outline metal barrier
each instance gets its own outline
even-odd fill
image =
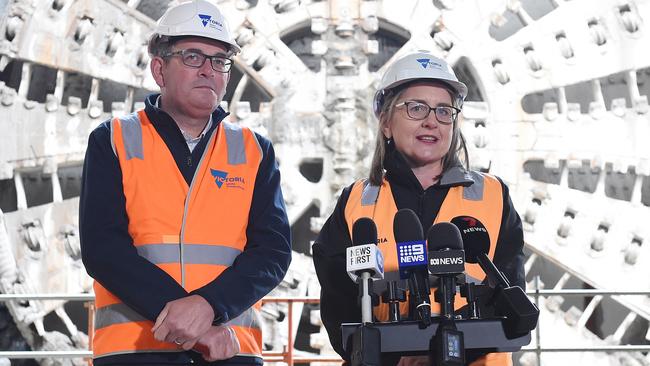
[[[627,352],[650,352],[650,345],[618,345],[591,347],[551,347],[541,348],[541,325],[539,321],[535,330],[536,337],[535,346],[522,348],[519,352],[536,352],[537,365],[541,365],[541,352],[612,352],[616,351]],[[623,291],[590,289],[577,289],[545,290],[540,287],[541,282],[539,276],[535,276],[534,281],[534,289],[526,291],[528,295],[533,297],[536,305],[541,311],[539,297],[542,296],[550,295],[573,296],[622,296],[626,295],[641,296],[646,296],[650,295],[650,291]]]
[[[92,341],[94,325],[94,294],[0,294],[0,302],[16,300],[52,300],[85,301],[88,309],[88,327],[89,345],[90,349],[87,351],[0,351],[0,358],[19,359],[48,358],[85,358],[91,361],[92,357]],[[293,304],[297,302],[308,303],[319,303],[320,299],[311,297],[267,297],[261,300],[264,303],[273,303],[284,302],[288,303],[288,343],[285,349],[281,352],[263,352],[263,357],[265,362],[283,362],[290,366],[297,362],[303,363],[308,362],[343,362],[339,355],[306,357],[294,355],[294,338],[292,333],[293,323]]]
[[[266,297],[261,302],[288,302],[288,344],[282,352],[263,352],[264,362],[283,362],[290,366],[297,362],[303,363],[308,362],[339,362],[343,361],[337,355],[309,357],[294,356],[294,341],[292,332],[293,322],[293,304],[297,302],[308,303],[319,303],[320,299],[313,297]],[[523,348],[519,352],[536,352],[539,366],[541,363],[541,352],[548,352],[650,352],[650,345],[630,345],[583,347],[541,347],[541,327],[539,323],[535,330],[536,334],[536,345]],[[650,291],[626,291],[578,289],[548,290],[541,289],[536,278],[536,289],[526,291],[528,295],[533,297],[536,304],[539,308],[539,296],[618,296],[622,295],[649,296]],[[0,294],[0,302],[15,300],[53,300],[86,301],[89,312],[89,333],[92,333],[92,320],[94,316],[94,295],[90,294]],[[87,351],[0,351],[0,358],[19,359],[44,358],[85,358],[90,360],[92,356],[92,350]],[[92,334],[89,334],[89,346],[92,347]]]
[[[297,302],[308,303],[319,303],[320,299],[312,297],[267,297],[262,300],[263,303],[269,303],[288,302],[288,312],[287,316],[288,320],[288,343],[285,350],[281,352],[263,352],[264,362],[285,362],[289,366],[293,366],[295,362],[342,362],[341,358],[337,356],[308,357],[294,356],[294,341],[292,332],[293,326],[293,304]]]

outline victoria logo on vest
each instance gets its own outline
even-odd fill
[[[244,189],[245,181],[243,177],[238,176],[232,177],[228,177],[228,172],[214,169],[210,169],[211,174],[215,179],[215,183],[219,189],[225,184],[225,188],[233,188]]]

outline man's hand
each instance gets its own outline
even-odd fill
[[[155,339],[176,344],[187,350],[192,349],[198,339],[206,333],[210,328],[214,320],[214,311],[209,303],[202,297],[198,295],[192,295],[187,297],[168,302],[161,312],[158,316],[152,329]]]
[[[213,326],[195,343],[194,350],[200,353],[205,360],[211,362],[228,359],[236,355],[240,350],[240,345],[233,329],[225,325]]]

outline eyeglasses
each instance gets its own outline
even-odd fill
[[[461,110],[455,107],[449,106],[441,106],[431,107],[424,103],[416,101],[406,101],[395,105],[395,108],[399,108],[406,106],[407,115],[412,119],[417,120],[423,120],[427,118],[432,110],[433,111],[437,121],[442,124],[448,125],[452,123],[456,120],[458,114]]]
[[[167,57],[179,55],[184,65],[195,68],[199,68],[202,67],[206,60],[209,59],[213,70],[219,72],[224,73],[229,72],[232,64],[232,60],[220,55],[209,56],[197,50],[187,49],[168,53],[162,57]]]

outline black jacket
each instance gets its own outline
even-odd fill
[[[349,360],[342,347],[340,324],[348,322],[360,322],[361,311],[357,301],[358,293],[357,285],[351,281],[347,274],[345,262],[346,254],[344,250],[352,244],[344,212],[352,185],[344,189],[331,216],[327,220],[313,246],[313,257],[319,281],[321,285],[321,316],[334,349],[345,359]],[[425,232],[437,215],[450,187],[461,183],[456,183],[444,186],[439,183],[424,190],[400,153],[394,150],[389,151],[385,161],[386,178],[390,185],[395,203],[398,209],[409,208],[418,215]],[[503,189],[503,206],[502,221],[493,262],[498,268],[504,272],[511,284],[525,288],[525,282],[523,244],[523,234],[521,221],[510,199],[507,186],[500,179]],[[468,363],[481,355],[468,352],[466,356]],[[395,364],[398,360],[383,360],[382,364]]]
[[[98,126],[90,135],[84,163],[80,201],[80,228],[82,259],[88,274],[137,312],[153,322],[167,302],[188,296],[187,292],[173,279],[154,265],[138,255],[128,232],[128,220],[120,166],[111,146],[109,120]],[[212,282],[192,292],[202,296],[213,306],[216,323],[225,322],[236,317],[278,285],[284,276],[291,260],[290,229],[280,186],[280,175],[273,148],[269,140],[256,133],[263,155],[256,179],[247,228],[247,245],[233,265]],[[159,134],[165,142],[186,182],[190,185],[211,133],[228,114],[219,107],[212,115],[213,125],[191,153],[179,128],[169,115],[155,106],[156,95],[149,95],[145,102],[145,112]],[[96,365],[120,363],[187,363],[198,355],[192,351],[181,353],[168,353],[130,354],[103,357],[95,360]],[[224,211],[216,207],[213,220],[218,220]]]

